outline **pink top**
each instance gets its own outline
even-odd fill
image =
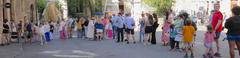
[[[163,28],[163,31],[168,32],[170,29],[170,25],[172,25],[168,22],[165,22],[162,28]]]
[[[214,41],[214,39],[216,36],[215,32],[209,33],[211,32],[206,32],[205,34],[205,38],[204,43],[213,43]]]
[[[109,19],[104,19],[106,18],[102,19],[102,23],[105,27],[107,24],[107,20]]]

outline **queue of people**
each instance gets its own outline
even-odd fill
[[[53,22],[45,22],[38,24],[33,24],[32,22],[24,23],[21,20],[17,25],[14,20],[9,23],[7,19],[3,20],[3,28],[2,37],[0,40],[0,46],[9,45],[15,38],[18,42],[24,38],[24,42],[32,43],[35,39],[40,41],[41,45],[47,44],[47,42],[50,42],[54,37],[53,33],[56,31],[56,27],[59,27],[59,32],[60,36],[59,36],[61,40],[72,39],[75,31],[77,31],[77,38],[80,39],[99,41],[106,39],[112,40],[116,39],[117,43],[125,42],[128,44],[133,43],[134,45],[137,41],[134,35],[136,34],[134,29],[138,26],[140,26],[139,31],[140,29],[139,38],[139,42],[143,43],[143,45],[156,45],[156,30],[159,26],[158,19],[156,13],[151,14],[149,13],[142,13],[140,18],[138,20],[140,24],[137,25],[135,19],[131,15],[131,13],[125,14],[121,12],[116,15],[114,14],[110,16],[105,15],[102,19],[94,16],[88,18],[80,17],[75,20],[71,18],[67,20],[62,19],[59,23],[59,26],[54,25]],[[229,46],[230,56],[232,58],[235,56],[234,51],[235,45],[240,51],[240,29],[238,26],[240,23],[239,17],[240,13],[240,6],[235,6],[232,10],[233,16],[227,19],[224,27],[223,24],[223,14],[219,11],[220,7],[220,4],[214,4],[214,8],[209,19],[209,23],[206,30],[207,30],[204,35],[203,44],[205,48],[205,53],[203,53],[203,57],[206,58],[221,57],[219,39],[221,33],[224,28],[228,29],[227,38]],[[192,18],[190,18],[188,12],[181,12],[176,16],[170,9],[166,14],[166,18],[163,20],[161,38],[160,38],[164,46],[170,46],[170,51],[176,50],[181,52],[182,50],[185,54],[184,57],[186,58],[190,57],[194,57],[194,48],[193,50],[194,44],[196,38],[197,24]],[[213,46],[214,41],[217,47],[216,52]]]

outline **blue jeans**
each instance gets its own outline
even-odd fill
[[[144,32],[142,28],[140,31],[140,35],[139,42],[143,42],[144,36]]]
[[[45,38],[47,42],[50,42],[51,41],[50,36],[51,38],[50,33],[51,32],[46,32],[45,34]]]
[[[77,34],[78,38],[82,38],[83,36],[83,30],[77,30]]]
[[[113,39],[117,38],[117,27],[115,26],[113,26]]]

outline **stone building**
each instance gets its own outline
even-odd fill
[[[35,22],[37,21],[36,19],[37,15],[36,13],[37,13],[36,9],[37,9],[36,7],[37,3],[36,5],[37,0],[0,0],[0,33],[2,33],[2,24],[4,19],[7,19],[8,21],[13,20],[18,23],[20,21],[26,22],[31,21]]]

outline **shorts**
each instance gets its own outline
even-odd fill
[[[227,40],[230,41],[240,41],[240,35],[227,35]]]
[[[213,48],[213,44],[211,43],[204,43],[204,46],[207,48]]]
[[[215,32],[216,36],[215,40],[216,39],[220,39],[219,38],[221,34],[221,32]]]
[[[151,33],[152,31],[152,26],[146,26],[145,29],[145,33]]]
[[[193,44],[194,43],[189,43],[191,42],[187,43],[184,43],[184,48],[192,48]]]
[[[134,34],[134,29],[126,29],[127,34]]]
[[[103,32],[103,29],[96,29],[97,34],[98,33]]]

